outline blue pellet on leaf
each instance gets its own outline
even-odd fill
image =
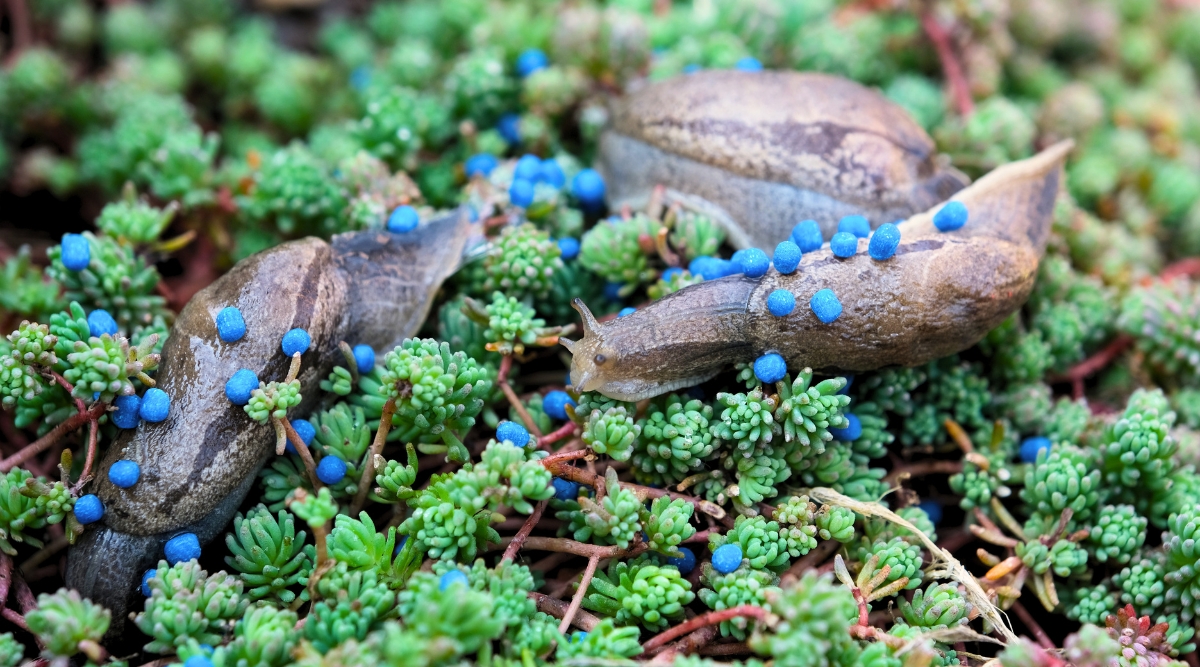
[[[1035,436],[1024,439],[1019,447],[1019,454],[1022,461],[1026,463],[1032,463],[1037,462],[1040,453],[1045,450],[1047,457],[1052,449],[1052,443],[1050,439],[1043,436]]]
[[[528,207],[533,203],[535,194],[534,182],[528,180],[517,178],[512,183],[509,190],[509,197],[512,204],[521,207]]]
[[[530,435],[528,431],[525,427],[515,422],[505,420],[501,422],[497,427],[496,434],[496,439],[502,442],[506,441],[517,447],[524,447],[530,442]]]
[[[713,553],[711,561],[714,569],[723,574],[727,574],[736,570],[740,567],[743,557],[743,552],[739,545],[731,543],[727,543],[717,548]]]
[[[673,565],[679,570],[681,574],[686,575],[690,574],[694,570],[697,560],[695,554],[690,548],[684,547],[678,547],[678,549],[683,555],[680,557],[671,557],[667,558],[667,563]]]
[[[176,536],[168,540],[164,548],[165,558],[169,564],[173,565],[177,563],[199,558],[201,554],[201,547],[196,534],[188,532]]]
[[[562,259],[567,260],[574,259],[579,255],[580,249],[580,244],[579,240],[572,237],[567,237],[556,240],[560,250]]]
[[[149,585],[149,581],[156,576],[157,570],[155,569],[149,569],[142,575],[140,590],[145,597],[150,597],[152,592]]]
[[[106,334],[111,336],[116,335],[118,331],[118,327],[117,323],[110,313],[103,309],[95,309],[88,314],[87,319],[90,335],[95,337],[99,337]]]
[[[851,413],[845,413],[849,425],[843,428],[829,428],[828,430],[835,440],[842,442],[851,442],[858,439],[862,434],[862,425],[860,419],[855,415]]]
[[[442,575],[439,581],[439,589],[443,591],[454,585],[459,584],[465,586],[469,586],[469,579],[465,573],[458,569],[453,569]]]
[[[375,365],[376,357],[374,349],[370,345],[361,344],[355,346],[352,351],[357,369],[360,374],[370,373],[374,369]]]
[[[334,455],[327,455],[321,459],[316,468],[316,474],[319,480],[323,483],[329,485],[337,484],[345,478],[347,471],[347,465],[342,459]]]
[[[787,372],[787,368],[786,363],[782,356],[776,353],[766,353],[754,361],[753,368],[756,378],[765,384],[772,384],[783,379]]]
[[[549,58],[541,49],[531,48],[520,53],[517,58],[516,63],[516,68],[518,76],[523,78],[539,70],[546,68],[549,64]]]
[[[473,155],[467,159],[464,165],[464,173],[469,178],[478,175],[485,177],[489,176],[494,169],[498,166],[498,159],[494,155],[486,153],[481,153]]]
[[[87,268],[90,262],[90,246],[86,237],[80,234],[67,233],[62,238],[60,260],[66,269],[78,272]]]
[[[555,493],[556,500],[577,500],[582,484],[556,477],[552,479],[552,483]]]
[[[552,418],[560,421],[568,419],[568,415],[566,409],[568,405],[572,406],[576,405],[575,401],[564,391],[556,390],[547,393],[543,399],[543,411]]]

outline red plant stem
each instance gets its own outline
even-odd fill
[[[1200,275],[1200,258],[1196,257],[1192,257],[1177,261],[1167,266],[1159,273],[1158,278],[1163,281],[1167,282],[1175,278],[1185,276],[1192,277]]]
[[[591,556],[582,577],[578,588],[568,608],[564,614],[560,623],[559,630],[560,634],[565,634],[572,622],[575,615],[579,610],[592,580],[600,560],[600,556]]]
[[[1113,339],[1109,344],[1086,359],[1071,367],[1067,372],[1060,376],[1053,376],[1047,379],[1051,382],[1071,381],[1076,399],[1082,397],[1083,380],[1104,368],[1123,352],[1134,342],[1132,337],[1122,334]]]
[[[761,607],[753,605],[740,605],[726,610],[711,611],[668,629],[653,637],[643,644],[644,651],[649,652],[676,639],[703,627],[716,625],[724,621],[743,616],[761,620],[769,613]]]
[[[842,544],[835,540],[826,540],[819,543],[818,546],[802,557],[790,566],[783,576],[785,577],[799,578],[805,571],[815,568],[833,554]]]
[[[973,113],[974,107],[968,83],[962,66],[951,44],[949,35],[945,29],[941,26],[930,12],[921,12],[920,19],[922,27],[932,43],[937,53],[958,112],[961,116],[966,117]]]
[[[568,603],[538,592],[530,592],[528,595],[530,599],[534,600],[538,610],[561,620],[565,615],[569,607]],[[585,631],[589,632],[600,622],[599,618],[585,610],[577,609],[572,621],[573,625]]]
[[[364,504],[374,476],[374,457],[381,454],[392,424],[392,417],[396,408],[396,398],[391,396],[383,406],[379,427],[377,431],[368,456],[363,463],[363,470],[358,489],[351,510],[350,516],[356,516]]]
[[[531,533],[534,527],[540,520],[549,502],[543,500],[537,504],[533,512],[527,519],[506,549],[501,560],[513,560],[525,541]]]
[[[12,581],[12,574],[13,562],[9,555],[0,552],[0,609],[5,608],[10,586]]]
[[[97,419],[104,411],[106,407],[105,403],[98,401],[88,410],[82,411],[68,418],[44,436],[26,446],[16,453],[0,462],[0,473],[5,473],[53,445],[65,435],[77,429],[90,420]]]
[[[647,545],[643,543],[634,544],[627,548],[623,548],[616,546],[599,546],[580,542],[566,538],[530,536],[524,540],[523,547],[532,550],[559,552],[592,558],[619,558],[635,556],[647,550]],[[508,546],[515,538],[503,538],[498,545]]]
[[[538,446],[544,448],[550,444],[555,442],[563,438],[574,434],[576,429],[576,423],[569,421],[564,425],[552,432],[538,438]]]
[[[69,395],[73,395],[74,388],[72,384],[55,371],[51,371],[51,374],[57,383],[65,389]],[[83,412],[86,410],[86,406],[82,400],[78,398],[74,398],[78,412]]]
[[[1191,667],[1200,667],[1200,657],[1199,659],[1196,651],[1193,651],[1182,656],[1185,662]]]
[[[699,654],[705,656],[724,656],[750,654],[751,650],[745,641],[725,644],[717,644],[701,648]]]
[[[506,355],[508,354],[502,356],[501,365],[500,363],[496,382],[501,385],[507,381],[507,377],[511,369],[513,361],[512,355]]]
[[[94,463],[98,444],[98,422],[96,418],[89,421],[89,436],[84,467],[80,477],[71,489],[72,493],[76,494],[92,477],[91,471]]]
[[[1056,646],[1041,627],[1032,616],[1019,601],[1014,601],[1012,608],[1018,617],[1033,634],[1037,642],[1043,649],[1050,650],[1055,650]]]
[[[663,496],[684,500],[692,504],[698,510],[719,520],[726,520],[732,528],[732,521],[722,509],[713,503],[695,497],[660,489],[622,482],[622,486],[631,490],[642,500],[657,498]],[[584,469],[568,465],[562,460],[553,460],[549,457],[542,460],[543,465],[555,476],[589,486],[596,489],[604,484],[604,479],[601,475]]]
[[[7,0],[6,4],[8,11],[13,41],[12,50],[9,56],[10,62],[32,44],[33,40],[33,32],[28,7],[25,0]]]
[[[14,610],[6,608],[2,611],[3,618],[24,630],[28,632],[30,631],[28,626],[23,616]]]

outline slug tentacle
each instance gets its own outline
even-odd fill
[[[768,351],[778,351],[791,367],[862,372],[892,365],[914,366],[970,347],[1024,303],[1032,288],[1049,231],[1063,165],[1072,143],[1062,142],[1029,159],[1002,166],[951,198],[966,207],[968,223],[953,231],[938,231],[932,219],[947,203],[942,203],[899,224],[901,239],[893,256],[880,262],[867,255],[868,239],[858,239],[858,253],[845,259],[835,257],[828,247],[804,255],[798,270],[786,276],[773,270],[756,280],[740,276],[718,279],[685,288],[625,317],[586,329],[584,338],[574,344],[572,379],[577,388],[627,400],[645,398],[709,378],[736,361],[747,362]],[[808,305],[821,290],[832,290],[843,310],[832,322],[822,322]],[[789,290],[798,305],[786,316],[771,315],[766,301],[774,290]]]

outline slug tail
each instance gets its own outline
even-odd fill
[[[119,532],[105,526],[90,526],[75,544],[69,559],[65,578],[68,587],[79,591],[84,597],[99,601],[112,611],[110,628],[105,638],[105,644],[119,655],[126,651],[140,651],[140,646],[131,645],[118,648],[119,642],[139,633],[124,633],[130,612],[140,611],[141,605],[137,599],[142,597],[138,587],[143,573],[154,566],[161,551],[162,539],[158,536],[138,536]]]

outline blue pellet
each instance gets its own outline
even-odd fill
[[[681,70],[682,73],[686,75],[689,74],[693,74],[702,70],[703,69],[701,65],[695,63],[691,63],[684,66]]]
[[[862,434],[862,425],[860,419],[855,415],[851,413],[846,413],[848,424],[845,428],[828,428],[829,432],[835,440],[842,442],[851,442],[858,439]]]
[[[917,504],[917,507],[924,511],[930,520],[935,526],[939,524],[943,517],[943,509],[941,504],[935,500],[931,499],[924,499]]]
[[[571,182],[571,192],[585,208],[595,208],[602,204],[606,193],[606,186],[604,180],[596,170],[588,168],[582,170],[575,175]]]
[[[516,61],[516,70],[519,77],[523,78],[539,70],[546,68],[549,64],[549,60],[546,54],[542,50],[534,48],[530,48],[520,53]]]
[[[547,392],[543,399],[543,411],[553,419],[562,421],[568,419],[568,415],[566,409],[568,405],[573,407],[577,404],[566,392],[558,390]]]
[[[511,145],[515,145],[521,143],[520,128],[520,116],[515,113],[509,113],[501,116],[498,121],[497,126],[497,131],[506,142]]]
[[[146,390],[141,400],[139,408],[139,415],[143,420],[154,423],[160,422],[166,419],[169,413],[170,405],[170,398],[164,391],[158,388],[151,388]]]
[[[968,211],[964,204],[959,201],[949,201],[933,216],[933,224],[940,231],[944,232],[953,231],[962,228],[966,223],[968,219]]]
[[[371,372],[375,366],[376,357],[374,349],[370,346],[365,344],[360,344],[354,347],[352,351],[357,369],[360,374],[366,374]]]
[[[443,591],[456,584],[460,584],[464,586],[469,586],[469,579],[465,573],[458,569],[452,569],[441,576],[439,583],[439,590]]]
[[[690,574],[694,569],[697,562],[696,556],[690,548],[684,547],[678,547],[678,550],[683,554],[679,557],[667,557],[667,563],[677,567],[681,574],[686,575]]]
[[[710,256],[700,256],[691,261],[688,268],[689,272],[706,280],[713,280],[738,273],[739,269],[734,262]]]
[[[464,165],[464,173],[469,178],[479,175],[487,178],[497,166],[499,161],[496,156],[486,153],[481,153],[473,155],[467,159]]]
[[[770,267],[770,258],[761,250],[757,248],[748,248],[737,251],[732,258],[733,263],[738,266],[739,270],[747,276],[753,278],[758,278],[766,274]]]
[[[389,216],[387,223],[387,228],[389,232],[396,233],[407,233],[412,231],[418,227],[419,223],[419,217],[415,208],[408,205],[403,205],[395,208]]]
[[[796,225],[791,234],[791,240],[797,244],[801,251],[806,253],[820,249],[824,242],[823,236],[819,224],[814,220],[804,220]]]
[[[61,253],[60,260],[67,269],[73,271],[81,271],[87,268],[90,262],[90,245],[86,237],[80,234],[67,233],[63,235],[61,245]]]
[[[788,315],[794,310],[795,304],[795,298],[791,291],[782,289],[778,289],[771,292],[767,299],[767,307],[769,312],[776,317],[782,317]]]
[[[305,445],[309,445],[315,437],[317,431],[310,421],[303,419],[294,419],[289,421],[297,434]]]
[[[106,334],[112,336],[117,334],[118,330],[118,326],[115,320],[108,311],[101,309],[95,309],[88,314],[87,319],[90,336],[99,337]]]
[[[502,442],[506,441],[517,447],[525,447],[530,441],[530,435],[528,431],[525,427],[515,422],[505,420],[498,425],[496,432],[496,439]]]
[[[259,388],[260,382],[255,373],[248,369],[240,369],[226,382],[225,387],[226,397],[235,405],[243,406],[248,403],[254,390]]]
[[[123,395],[115,398],[113,403],[116,409],[110,416],[113,424],[119,428],[124,429],[129,429],[136,428],[140,421],[139,409],[140,407],[140,398],[135,395]]]
[[[155,577],[157,572],[156,569],[149,569],[142,576],[140,589],[143,595],[150,598],[152,592],[149,584],[150,580]]]
[[[727,574],[736,570],[740,567],[743,557],[743,552],[739,545],[731,543],[726,543],[716,549],[713,553],[711,561],[714,569],[723,574]]]
[[[531,154],[524,154],[516,163],[514,170],[513,178],[526,180],[535,183],[540,179],[542,171],[542,160],[535,155]]]
[[[1035,436],[1024,439],[1020,445],[1019,454],[1023,462],[1028,463],[1033,463],[1038,461],[1040,453],[1044,451],[1047,457],[1052,449],[1052,443],[1050,439],[1043,436]]]
[[[354,69],[350,74],[349,81],[351,87],[358,91],[366,90],[370,85],[372,76],[372,72],[370,66],[362,65]]]
[[[286,356],[291,357],[297,353],[303,354],[308,350],[311,344],[311,338],[307,331],[301,328],[296,328],[287,332],[283,337],[281,344],[281,349]]]
[[[334,455],[330,454],[323,457],[318,464],[316,470],[316,474],[319,480],[323,483],[329,485],[337,484],[345,478],[347,471],[347,465],[342,459]]]
[[[230,343],[238,341],[245,335],[247,328],[243,317],[239,309],[235,307],[225,307],[215,315],[215,321],[217,328],[219,338],[224,342]]]
[[[184,663],[183,667],[213,667],[213,662],[208,657],[200,655],[196,655],[187,659]]]
[[[567,260],[574,259],[579,255],[580,249],[580,242],[576,239],[572,237],[567,237],[556,240],[560,250],[562,259]]]
[[[757,59],[749,55],[738,60],[735,64],[735,69],[737,70],[749,72],[758,72],[763,70],[763,64]]]
[[[850,389],[853,385],[855,380],[855,375],[851,374],[847,374],[843,377],[846,380],[846,384],[836,393],[839,395],[844,395],[848,394]]]
[[[838,232],[832,238],[830,242],[830,248],[833,254],[839,258],[848,258],[853,256],[857,253],[858,245],[858,237],[848,232]]]
[[[850,215],[842,218],[838,224],[838,232],[848,232],[854,235],[858,238],[868,238],[871,233],[871,227],[870,223],[866,217],[859,215]]]
[[[632,314],[636,312],[636,308],[632,307],[625,307],[620,310],[617,315],[619,317],[624,317]]]
[[[524,208],[528,207],[534,202],[535,194],[535,187],[533,182],[528,180],[518,178],[513,181],[509,190],[509,195],[510,201],[513,205]]]
[[[557,161],[551,158],[542,161],[539,176],[540,180],[556,188],[561,188],[565,185],[566,179],[565,174]]]
[[[782,356],[776,353],[767,353],[756,359],[753,365],[755,377],[765,384],[773,384],[783,379],[787,372],[787,368],[786,363]]]
[[[670,281],[674,276],[683,274],[683,269],[678,267],[670,267],[661,272],[660,279],[664,281]]]
[[[800,248],[794,241],[787,240],[777,245],[773,260],[773,264],[778,272],[785,275],[794,273],[799,266],[802,256],[802,252]]]
[[[895,254],[902,234],[896,224],[890,223],[884,223],[871,235],[868,247],[868,252],[871,258],[878,261],[887,260]]]
[[[828,289],[823,289],[814,294],[810,301],[810,307],[812,311],[821,322],[827,324],[834,322],[839,318],[843,310],[842,304],[832,290]]]
[[[611,301],[619,301],[621,297],[620,293],[624,286],[620,283],[609,282],[605,284],[604,293],[605,298]]]
[[[123,459],[113,463],[108,472],[108,478],[113,485],[119,488],[128,488],[136,484],[140,476],[140,466],[133,460]]]
[[[579,483],[556,477],[552,479],[552,483],[555,493],[556,500],[577,500],[581,486]]]
[[[197,535],[189,532],[180,534],[168,540],[164,548],[165,559],[171,565],[199,558],[201,554],[201,547]]]
[[[104,514],[104,508],[102,503],[96,495],[92,494],[87,494],[78,498],[75,502],[73,510],[76,518],[80,524],[87,525],[99,520]]]

